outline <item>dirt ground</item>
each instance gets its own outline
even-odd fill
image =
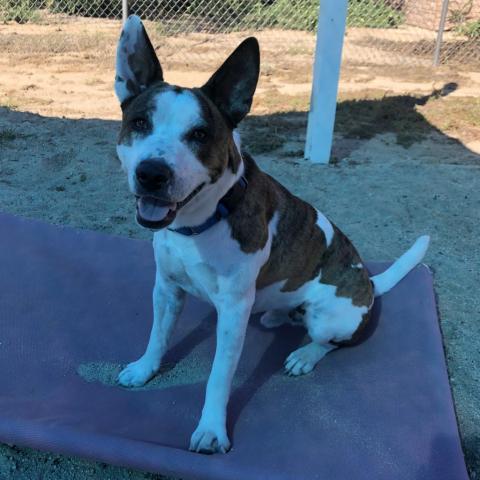
[[[242,127],[243,143],[255,156],[261,166],[297,194],[324,212],[352,239],[366,260],[390,260],[401,254],[419,234],[428,233],[433,239],[425,261],[433,269],[449,373],[467,465],[472,479],[480,478],[480,304],[478,295],[480,252],[478,247],[480,196],[480,72],[464,67],[430,69],[428,58],[422,57],[414,66],[385,61],[392,56],[379,48],[376,62],[366,65],[355,61],[366,34],[360,30],[350,33],[345,48],[346,65],[342,70],[334,146],[330,165],[313,165],[302,159],[311,77],[312,36],[295,32],[263,32],[259,34],[263,55],[262,74],[252,113]],[[114,150],[120,112],[112,88],[115,44],[119,29],[119,22],[91,20],[74,21],[66,19],[53,24],[0,25],[0,208],[4,211],[61,224],[147,239],[152,235],[135,224],[133,202]],[[0,445],[0,479],[50,479],[158,479],[163,477],[9,445]],[[220,61],[219,52],[226,53],[245,33],[212,36],[193,34],[164,40],[154,25],[149,25],[169,82],[187,86],[200,85]]]

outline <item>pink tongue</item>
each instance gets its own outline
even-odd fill
[[[138,206],[139,212],[142,218],[148,221],[155,222],[162,221],[167,215],[169,211],[174,208],[174,205],[166,205],[158,200],[154,198],[150,197],[142,197],[138,199]]]

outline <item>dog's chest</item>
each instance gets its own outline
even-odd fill
[[[158,274],[162,275],[164,279],[177,285],[188,293],[211,303],[215,303],[215,299],[230,292],[246,290],[255,284],[255,279],[261,265],[265,262],[268,252],[260,251],[255,254],[247,254],[241,251],[238,243],[231,238],[229,228],[226,222],[221,222],[195,238],[164,230],[154,233],[154,244],[155,256]]]
[[[206,258],[196,249],[194,244],[185,245],[183,241],[178,243],[184,244],[183,248],[177,243],[167,241],[156,244],[155,249],[157,268],[160,274],[164,276],[166,280],[178,286],[191,295],[201,298],[207,301],[211,301],[211,295],[217,293],[219,288],[218,274],[212,263],[208,257]]]

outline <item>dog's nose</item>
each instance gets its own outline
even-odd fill
[[[151,159],[140,162],[136,169],[136,177],[139,184],[144,188],[148,190],[155,190],[161,188],[171,180],[172,176],[172,170],[160,159]]]

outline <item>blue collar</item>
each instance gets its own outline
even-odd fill
[[[228,216],[235,207],[236,202],[238,195],[238,191],[244,192],[248,184],[248,182],[243,175],[220,200],[217,205],[215,212],[204,222],[198,226],[190,227],[181,227],[176,229],[168,228],[170,231],[187,236],[199,235],[220,221]]]

